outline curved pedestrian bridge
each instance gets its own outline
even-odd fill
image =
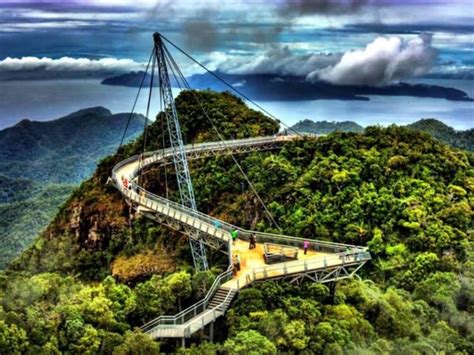
[[[211,248],[220,250],[225,249],[229,256],[229,268],[217,278],[205,298],[174,316],[161,316],[143,326],[143,330],[155,338],[187,338],[197,331],[214,322],[216,318],[224,314],[236,293],[251,283],[269,279],[286,279],[292,282],[298,283],[305,278],[321,283],[335,281],[353,276],[371,257],[365,247],[266,233],[251,231],[230,224],[147,191],[138,185],[138,179],[143,169],[151,165],[163,166],[171,163],[174,152],[172,148],[133,156],[117,164],[112,170],[112,180],[126,200],[137,211],[158,222],[185,234],[190,238],[200,239]],[[301,136],[272,136],[187,145],[185,149],[188,160],[218,155],[247,153],[255,151],[277,149],[286,143],[301,138]],[[264,252],[265,243],[269,246],[290,246],[296,256],[295,260],[277,260],[271,264],[265,263]],[[256,248],[249,250],[249,241],[252,235],[256,237]],[[234,265],[231,259],[240,258],[240,272]],[[231,232],[237,231],[238,237],[233,246]],[[306,255],[303,248],[305,241],[309,242]]]

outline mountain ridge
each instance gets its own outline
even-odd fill
[[[98,159],[111,153],[114,149],[113,145],[117,146],[130,114],[124,113],[113,114],[103,107],[98,106],[79,110],[68,115],[51,121],[32,121],[25,119],[13,126],[0,131],[0,166],[3,174],[16,178],[26,178],[40,181],[78,183],[92,172]],[[132,118],[126,140],[135,137],[142,130],[145,118],[141,115],[135,114]],[[65,170],[62,174],[54,171],[41,177],[34,170],[29,168],[28,163],[37,166],[45,166],[52,164]],[[71,161],[71,157],[86,160],[85,166],[83,161],[78,160],[76,165]],[[62,164],[58,164],[57,160],[62,160]],[[78,164],[79,168],[72,168]]]
[[[432,118],[428,118],[419,120],[406,126],[410,128],[423,131],[428,133],[434,137],[455,147],[468,150],[470,151],[474,151],[474,128],[466,130],[456,130],[443,122],[439,120]]]
[[[474,151],[474,128],[466,130],[456,130],[439,120],[432,118],[424,118],[404,126],[408,128],[421,131],[428,133],[435,138],[454,147],[470,151]],[[344,132],[351,132],[362,133],[365,128],[353,121],[314,121],[307,119],[298,122],[290,128],[300,133],[327,134],[337,131]]]
[[[0,130],[0,167],[2,183],[0,189],[0,268],[2,268],[31,242],[34,237],[47,225],[61,204],[65,202],[75,185],[91,175],[100,159],[115,151],[129,116],[127,113],[113,114],[106,108],[99,106],[82,109],[54,120],[38,122],[25,119],[13,126]],[[125,142],[137,137],[143,128],[144,117],[136,114],[132,119]]]

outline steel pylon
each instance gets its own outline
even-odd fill
[[[159,77],[159,85],[164,105],[164,110],[170,139],[171,147],[173,151],[173,161],[176,172],[178,187],[181,201],[184,206],[197,210],[195,197],[183,140],[178,115],[173,96],[167,67],[166,56],[163,42],[159,33],[153,33],[154,45]],[[205,246],[199,235],[189,235],[189,241],[195,268],[199,270],[208,270],[208,265]]]

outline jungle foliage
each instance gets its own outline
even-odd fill
[[[99,160],[112,153],[116,150],[129,114],[113,114],[105,108],[96,107],[81,110],[59,119],[43,122],[24,120],[13,126],[0,131],[0,269],[4,268],[10,261],[21,253],[48,224],[77,185],[93,173]],[[139,134],[144,124],[144,117],[136,114],[131,121],[128,131],[124,138],[127,143]]]
[[[179,349],[172,343],[154,342],[135,328],[161,314],[173,314],[203,296],[223,264],[217,255],[211,255],[215,269],[205,273],[195,273],[190,266],[190,257],[186,239],[143,218],[131,218],[129,210],[116,190],[106,183],[112,166],[119,160],[143,150],[143,137],[101,162],[94,176],[73,193],[48,228],[0,279],[0,349],[18,353],[107,353],[126,354],[176,351],[185,354],[258,354],[291,353],[342,354],[347,353],[468,354],[474,352],[473,314],[474,298],[472,247],[474,188],[474,155],[452,148],[433,139],[427,134],[399,127],[368,127],[364,133],[335,133],[318,139],[308,138],[286,144],[281,150],[238,156],[239,160],[285,234],[369,246],[373,259],[360,273],[362,278],[340,282],[332,296],[328,285],[305,283],[299,287],[288,283],[265,282],[241,291],[218,328],[216,343],[199,342],[186,349]],[[277,231],[265,217],[262,208],[229,156],[220,156],[192,162],[191,171],[200,210],[235,224],[264,231]],[[248,109],[240,100],[227,93],[198,92],[225,139],[276,133],[276,124],[258,112]],[[215,133],[188,91],[183,92],[176,101],[187,143],[215,139]],[[151,190],[165,194],[162,170],[150,169],[144,184]],[[148,149],[161,149],[162,137],[160,117],[148,129]],[[155,268],[141,270],[134,268],[142,261],[155,260]],[[172,174],[168,172],[170,196],[177,198]],[[161,266],[154,254],[164,258]]]

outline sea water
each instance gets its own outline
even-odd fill
[[[442,99],[395,96],[370,96],[370,101],[317,100],[307,101],[273,101],[259,102],[263,107],[288,125],[292,125],[303,119],[335,121],[352,120],[363,126],[374,125],[407,124],[423,118],[436,118],[459,130],[474,128],[474,102],[450,101]],[[115,113],[130,111],[138,89],[126,87],[101,85],[99,79],[78,79],[74,80],[5,81],[0,82],[0,129],[11,126],[25,118],[42,121],[59,118],[79,109],[101,105]],[[474,81],[464,80],[431,80],[423,80],[423,83],[457,88],[466,92],[470,97],[474,97]],[[159,108],[158,92],[155,88],[150,114],[150,118],[154,118]],[[145,114],[147,93],[143,91],[138,102],[136,112]]]

